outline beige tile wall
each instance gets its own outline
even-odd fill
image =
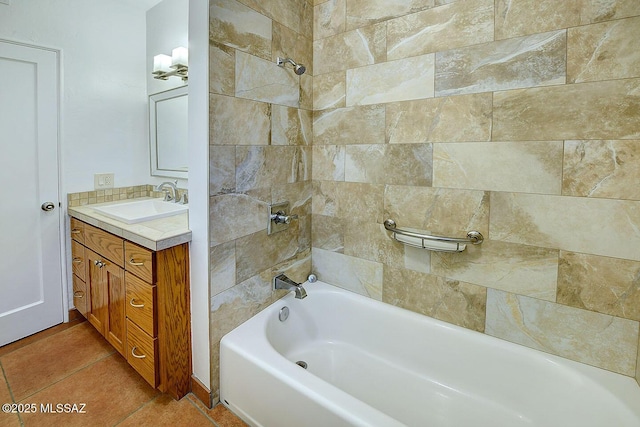
[[[636,48],[640,23],[640,3],[636,0],[508,0],[211,0],[210,87],[211,342],[213,391],[217,397],[219,340],[223,335],[283,294],[270,291],[270,278],[281,270],[301,281],[312,268],[321,279],[374,298],[488,334],[634,377],[638,359],[640,240],[640,50]],[[406,226],[458,237],[473,228],[482,232],[486,242],[461,254],[430,253],[391,241],[381,222],[389,217]],[[301,220],[286,233],[266,236],[267,203],[289,200]],[[300,78],[273,65],[276,56],[284,54],[304,63],[309,71]]]
[[[271,290],[271,278],[283,271],[295,280],[304,281],[311,270],[312,120],[312,56],[313,4],[304,0],[210,0],[210,7],[210,247],[211,343],[212,391],[216,400],[219,392],[219,341],[223,335],[284,294]],[[300,216],[287,231],[267,236],[268,204],[290,201],[291,213]],[[280,68],[274,64],[277,56],[290,57],[307,67],[307,73],[300,77],[290,68]]]
[[[363,294],[487,334],[631,376],[637,375],[640,285],[640,91],[640,2],[632,0],[572,1],[495,0],[443,1],[316,0],[313,53],[314,64],[313,183],[312,222],[313,268],[320,278]],[[390,240],[382,225],[384,218],[393,218],[399,225],[445,235],[464,236],[471,228],[481,231],[486,239],[482,246],[470,247],[462,254],[431,253],[425,256]]]

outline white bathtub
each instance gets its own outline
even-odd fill
[[[222,338],[220,353],[222,402],[250,425],[269,427],[401,426],[458,427],[517,427],[521,426],[564,427],[636,427],[640,426],[640,389],[634,379],[550,355],[435,320],[322,283],[304,284],[308,297],[299,301],[290,293]],[[283,306],[289,307],[290,317],[282,323],[277,317]],[[306,361],[307,370],[297,365],[296,361]]]

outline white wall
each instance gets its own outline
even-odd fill
[[[149,173],[146,122],[145,3],[93,0],[19,0],[9,5],[0,4],[0,38],[61,50],[61,164],[61,196],[65,205],[65,193],[93,190],[93,173],[115,172],[115,187],[137,185],[148,182]]]

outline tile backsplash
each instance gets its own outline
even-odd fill
[[[146,185],[132,186],[82,192],[74,193],[68,193],[67,198],[68,207],[73,207],[100,203],[146,197],[152,197],[156,198],[163,197],[163,192],[155,191],[155,185]],[[179,197],[188,191],[185,189],[178,189]]]

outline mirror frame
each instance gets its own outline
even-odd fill
[[[162,169],[158,168],[158,151],[157,128],[157,119],[156,112],[158,103],[166,100],[184,96],[188,96],[188,86],[184,85],[177,88],[154,94],[149,96],[148,109],[149,107],[149,132],[150,150],[151,176],[158,176],[184,179],[188,179],[188,171],[180,170]]]

